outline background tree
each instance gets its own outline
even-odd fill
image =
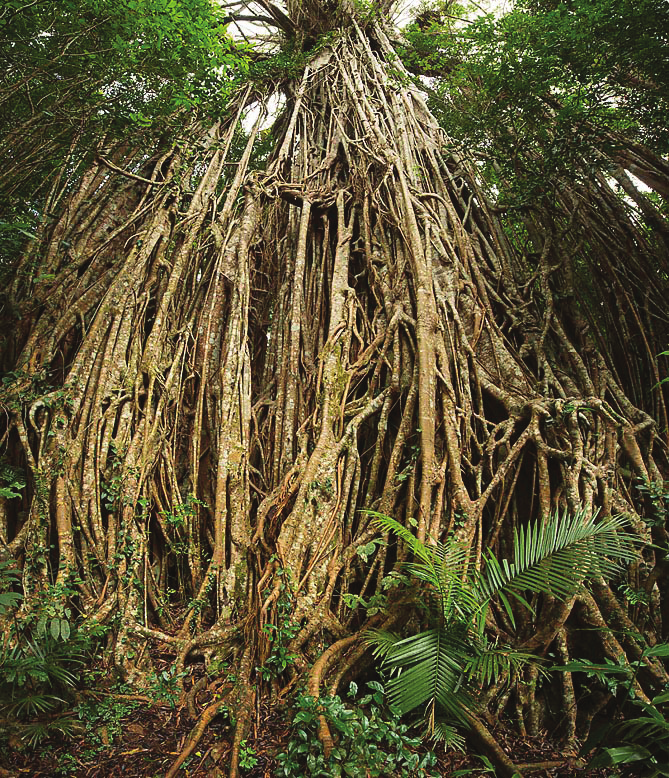
[[[128,147],[137,147],[184,126],[186,113],[197,109],[200,118],[211,117],[225,101],[225,91],[230,88],[231,69],[239,75],[245,68],[245,58],[225,33],[224,14],[207,0],[139,0],[64,2],[8,0],[0,14],[0,140],[4,166],[2,173],[0,262],[10,264],[25,235],[36,230],[36,221],[50,212],[49,196],[56,202],[62,188],[70,187],[95,153],[102,154],[124,140]]]
[[[563,661],[580,652],[578,625],[595,626],[597,656],[640,658],[643,644],[669,629],[664,581],[667,422],[656,356],[667,344],[667,252],[657,205],[621,197],[613,177],[575,161],[572,176],[546,177],[540,197],[509,202],[505,195],[538,152],[533,144],[510,173],[502,153],[484,170],[439,126],[397,55],[399,42],[388,20],[393,4],[289,2],[282,8],[265,1],[227,10],[265,23],[273,35],[244,78],[199,113],[163,109],[176,93],[193,102],[179,56],[157,73],[157,125],[102,137],[97,147],[77,134],[70,153],[38,158],[37,146],[15,147],[9,139],[21,129],[5,122],[5,155],[28,160],[19,169],[3,168],[38,225],[11,271],[3,331],[3,443],[6,466],[25,472],[26,488],[20,499],[2,500],[2,549],[23,569],[21,619],[37,621],[46,603],[76,606],[81,630],[108,630],[108,659],[127,680],[142,685],[158,645],[175,652],[177,673],[202,656],[210,667],[234,666],[235,684],[207,709],[170,775],[193,749],[205,724],[226,704],[237,714],[231,773],[237,775],[240,750],[260,693],[266,700],[303,677],[312,695],[331,694],[363,668],[368,627],[402,629],[415,610],[398,604],[373,615],[349,607],[353,599],[378,594],[403,554],[360,508],[391,514],[425,543],[453,532],[480,568],[488,550],[501,558],[508,554],[515,530],[556,510],[629,514],[632,531],[656,544],[630,573],[630,582],[647,589],[652,606],[637,622],[605,581],[562,602],[543,595],[532,613],[520,607],[513,626],[503,608],[491,609],[489,633],[539,655],[552,647]],[[143,36],[120,24],[136,57],[116,79],[132,93],[136,69],[148,68],[137,92],[143,100],[165,44],[162,15],[147,59],[142,59]],[[511,679],[521,730],[540,728],[535,673]],[[669,679],[658,658],[647,657],[633,689],[641,698]],[[574,741],[578,709],[569,672],[560,687],[567,716],[562,735]],[[33,15],[48,6],[15,4],[4,25],[53,24]],[[19,77],[4,91],[21,93],[25,125],[30,122],[31,80]],[[48,195],[28,201],[25,193],[41,169],[50,172]],[[76,75],[96,91],[91,129],[112,87]],[[85,27],[70,45],[47,54],[55,62],[91,31]],[[540,117],[549,135],[559,126],[549,105]],[[645,137],[620,136],[625,149],[644,149]],[[135,129],[148,110],[130,99]],[[51,149],[59,136],[53,129],[36,141]],[[195,49],[194,80],[207,83]],[[323,716],[319,733],[325,746],[333,741]],[[219,19],[205,17],[216,41]],[[187,29],[166,23],[177,41]],[[280,106],[267,129],[270,100]]]

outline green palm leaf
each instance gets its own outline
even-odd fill
[[[397,635],[386,630],[376,629],[371,629],[366,631],[366,642],[373,647],[373,654],[375,658],[385,658],[391,651],[394,647],[401,639]]]
[[[499,678],[508,677],[512,670],[518,671],[526,664],[533,661],[539,661],[539,657],[527,652],[520,651],[506,645],[486,645],[476,653],[471,653],[465,664],[465,672],[469,678],[475,679],[484,686],[496,682]]]
[[[444,544],[438,542],[433,545],[426,545],[416,538],[410,530],[391,517],[376,512],[366,511],[373,517],[376,524],[384,530],[392,532],[407,545],[414,555],[415,560],[405,565],[406,570],[416,578],[429,584],[439,594],[444,621],[448,621],[454,616],[468,620],[471,614],[479,610],[480,604],[478,594],[473,589],[465,573],[469,569],[473,551],[452,537]]]
[[[393,518],[375,511],[363,510],[361,512],[371,516],[376,524],[384,530],[391,532],[405,542],[415,556],[425,563],[429,565],[433,558],[433,550],[418,539],[409,529]]]
[[[439,596],[438,626],[402,640],[382,631],[369,633],[369,641],[392,673],[387,689],[392,703],[403,713],[426,705],[431,728],[436,728],[435,711],[437,706],[452,720],[464,722],[463,709],[471,704],[470,696],[462,689],[463,681],[474,678],[486,684],[535,658],[507,647],[490,646],[484,639],[486,609],[493,598],[498,598],[513,623],[513,613],[509,597],[513,597],[526,607],[532,609],[523,595],[527,592],[549,594],[559,599],[566,599],[574,594],[586,578],[599,575],[609,578],[637,558],[636,543],[632,536],[622,531],[625,521],[623,517],[614,517],[596,522],[596,517],[580,511],[573,515],[557,513],[516,532],[514,540],[514,561],[499,560],[491,553],[486,554],[484,572],[474,572],[469,550],[452,538],[444,544],[425,545],[396,520],[378,513],[372,514],[377,525],[401,538],[413,553],[414,559],[406,567],[413,576],[425,582]]]
[[[626,521],[622,516],[612,517],[595,524],[596,514],[588,517],[583,510],[573,514],[554,514],[544,521],[538,521],[526,528],[522,528],[514,534],[514,562],[499,561],[491,554],[487,555],[485,573],[478,577],[475,585],[483,601],[499,595],[509,616],[513,618],[509,604],[504,595],[511,594],[529,608],[528,602],[522,597],[522,592],[546,593],[563,600],[573,595],[586,578],[599,575],[609,578],[619,572],[623,564],[634,561],[637,557],[634,539],[627,533],[620,532]]]
[[[444,721],[436,721],[432,731],[427,733],[435,740],[441,741],[446,749],[451,749],[465,752],[465,740],[454,728]]]
[[[437,702],[449,716],[460,719],[462,707],[468,705],[469,699],[462,689],[463,675],[463,665],[460,657],[466,654],[467,647],[440,626],[398,641],[387,654],[383,663],[395,672],[387,687],[391,703],[403,714],[418,707]]]

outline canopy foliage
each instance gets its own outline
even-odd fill
[[[174,133],[194,110],[201,119],[221,116],[236,82],[246,72],[248,56],[242,44],[234,43],[226,31],[224,9],[205,0],[64,0],[57,2],[8,0],[0,13],[0,154],[3,160],[0,187],[4,222],[0,222],[0,260],[5,266],[48,207],[44,199],[54,176],[62,176],[64,166],[73,175],[83,159],[89,164],[93,153],[102,152],[120,141],[139,144],[166,131]]]
[[[556,185],[564,176],[590,176],[596,168],[608,172],[612,160],[624,156],[630,145],[642,144],[660,166],[669,149],[666,116],[669,109],[669,10],[665,4],[647,0],[640,2],[539,2],[523,0],[501,16],[486,14],[464,23],[452,3],[434,4],[404,31],[408,44],[400,51],[404,62],[413,72],[431,74],[431,108],[455,141],[487,162],[490,173],[499,184],[499,177],[492,172],[493,162],[504,171],[504,182],[526,201],[551,184]]]

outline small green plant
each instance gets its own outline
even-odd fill
[[[34,747],[51,735],[72,736],[78,731],[76,719],[68,712],[79,677],[79,673],[84,657],[81,641],[61,639],[60,634],[55,638],[50,631],[36,632],[33,636],[20,635],[13,647],[3,647],[0,658],[0,713],[10,728],[30,747]]]
[[[75,575],[70,575],[64,581],[47,585],[35,601],[35,608],[24,616],[22,624],[23,634],[31,634],[40,640],[48,633],[56,641],[60,640],[66,643],[72,640],[82,651],[87,649],[88,636],[86,630],[80,631],[74,636],[74,622],[72,609],[66,604],[78,595],[77,586],[83,582]]]
[[[621,516],[595,522],[596,517],[578,511],[573,515],[556,515],[516,532],[514,543],[514,562],[498,561],[490,551],[486,556],[484,570],[477,571],[471,557],[471,551],[451,536],[444,544],[427,545],[417,539],[409,529],[388,516],[372,514],[380,527],[397,535],[413,551],[414,561],[405,567],[414,577],[423,582],[430,604],[430,624],[426,630],[405,638],[383,631],[370,631],[368,640],[390,675],[388,683],[389,698],[401,713],[423,708],[429,732],[451,740],[455,733],[452,725],[466,724],[466,710],[475,707],[471,687],[489,684],[534,658],[529,654],[489,641],[485,634],[486,613],[494,598],[499,602],[511,624],[515,623],[511,600],[515,599],[524,608],[532,609],[525,597],[527,592],[546,593],[562,601],[573,595],[588,577],[599,575],[609,578],[619,571],[623,563],[633,561],[638,557],[633,538],[621,531],[625,522]]]
[[[70,776],[76,774],[76,771],[79,766],[77,759],[72,753],[63,753],[59,755],[56,770],[56,775]]]
[[[189,494],[182,503],[177,504],[171,508],[160,512],[167,524],[177,528],[186,528],[189,519],[196,515],[197,506],[206,507],[206,503]]]
[[[650,515],[642,516],[644,522],[650,526],[664,527],[667,515],[669,511],[669,489],[666,483],[659,484],[644,478],[637,478],[635,481],[635,487],[640,496],[645,500],[648,506]]]
[[[490,774],[494,776],[497,774],[494,766],[490,760],[485,756],[480,754],[476,756],[483,763],[483,767],[477,767],[465,768],[455,771],[451,774],[453,778],[462,778],[463,776],[480,775],[485,775]]]
[[[649,702],[636,698],[633,689],[634,682],[646,659],[650,657],[669,658],[669,643],[645,648],[640,658],[628,665],[622,662],[618,665],[609,661],[605,664],[597,665],[586,660],[578,660],[562,666],[556,666],[553,670],[584,673],[589,677],[596,677],[619,701],[621,718],[595,729],[581,749],[585,755],[595,751],[586,769],[615,768],[622,776],[642,776],[646,778],[656,778],[669,776],[669,689],[656,695]]]
[[[21,580],[20,573],[9,560],[0,561],[0,616],[9,608],[16,606],[22,597],[20,593],[9,590],[14,586],[20,583]]]
[[[0,492],[0,498],[9,499],[14,499],[21,496],[21,491],[26,487],[26,480],[23,471],[6,463],[2,463],[0,466]]]
[[[621,584],[618,588],[618,590],[621,595],[629,605],[634,606],[640,605],[644,606],[648,606],[650,602],[650,595],[642,588],[634,588],[626,584]]]
[[[271,641],[272,651],[263,664],[257,669],[264,680],[269,680],[278,676],[294,663],[296,656],[289,649],[289,642],[299,633],[300,626],[289,621],[276,625],[268,624],[263,628]]]
[[[161,671],[152,671],[148,677],[148,685],[146,691],[154,700],[167,702],[174,710],[181,694],[181,680],[189,673],[185,672],[177,673],[174,666]]]
[[[87,746],[87,758],[93,758],[107,747],[106,743],[121,736],[123,732],[123,722],[140,706],[139,702],[116,697],[112,694],[80,702],[76,710],[78,718],[84,730],[84,736]]]
[[[368,600],[359,595],[351,594],[342,594],[342,600],[346,606],[352,610],[356,610],[359,607],[366,610],[367,615],[371,616],[385,610],[388,604],[388,597],[383,593],[375,593]]]
[[[239,766],[243,769],[252,769],[258,762],[256,751],[252,747],[248,745],[246,740],[242,740],[240,744],[239,761]]]
[[[277,755],[278,768],[275,774],[281,778],[304,778],[312,776],[395,776],[399,778],[440,775],[430,769],[436,764],[436,756],[430,751],[420,751],[422,739],[410,735],[408,726],[402,723],[397,712],[384,706],[384,688],[379,682],[370,682],[369,693],[351,703],[347,703],[337,696],[318,699],[303,693],[296,698],[291,737],[286,750]],[[327,758],[318,736],[320,715],[325,717],[335,743]],[[348,698],[355,698],[358,690],[357,684],[351,683]]]
[[[268,623],[263,627],[263,631],[267,636],[271,644],[271,649],[270,653],[261,666],[256,668],[263,680],[269,680],[277,677],[293,664],[296,658],[289,648],[290,643],[300,630],[300,625],[289,619],[292,608],[292,596],[288,583],[284,580],[280,586],[280,595],[277,602],[277,624]],[[280,568],[276,574],[281,577],[286,578],[288,573]]]

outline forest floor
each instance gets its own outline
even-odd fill
[[[132,778],[158,778],[164,776],[181,749],[193,726],[185,710],[134,704],[129,696],[107,696],[106,719],[69,741],[51,739],[33,751],[10,750],[0,757],[0,778],[69,776],[80,778],[109,778],[114,775]],[[495,736],[518,764],[535,763],[535,769],[524,769],[523,774],[535,778],[572,778],[576,776],[611,776],[608,770],[587,771],[574,760],[571,764],[558,747],[538,738],[520,738],[497,731]],[[255,764],[241,772],[247,778],[271,778],[277,774],[274,755],[282,750],[291,735],[285,716],[275,711],[265,711],[247,742],[247,749]],[[211,723],[193,756],[188,760],[179,774],[193,778],[226,778],[231,747],[231,729],[227,720],[220,718]],[[491,775],[479,757],[438,748],[436,769],[442,776],[463,775]]]
[[[194,668],[188,682],[203,687],[201,692],[191,695],[192,707],[176,704],[176,683],[163,680],[151,697],[137,694],[113,681],[108,672],[99,669],[89,680],[89,689],[77,694],[71,720],[75,734],[70,738],[52,736],[30,750],[16,737],[9,737],[9,748],[0,750],[0,778],[51,778],[57,776],[76,778],[162,778],[179,755],[196,722],[193,715],[214,701],[223,681],[208,682],[203,669]],[[523,765],[523,775],[533,778],[573,778],[586,775],[598,778],[613,775],[609,770],[585,770],[582,761],[565,755],[563,747],[543,737],[521,738],[500,727],[493,735],[516,764]],[[279,775],[276,755],[285,749],[291,737],[290,710],[285,706],[262,704],[258,712],[257,720],[245,743],[246,762],[241,762],[244,778],[272,778]],[[229,719],[222,715],[214,718],[207,728],[194,753],[186,760],[179,774],[189,778],[225,778],[229,764],[233,731]],[[435,750],[437,761],[434,771],[443,776],[492,775],[481,756],[471,753],[463,753],[438,746]],[[157,669],[167,680],[172,657],[165,656]],[[393,772],[383,778],[394,778]]]

